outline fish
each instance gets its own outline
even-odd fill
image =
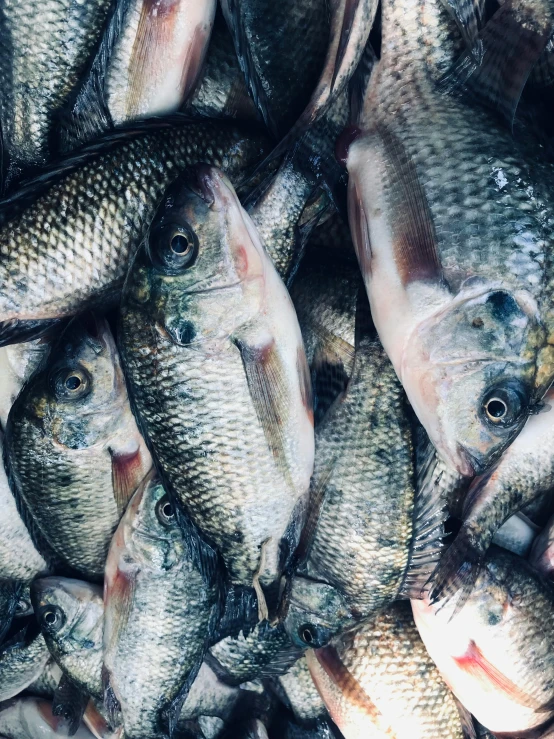
[[[412,424],[404,391],[370,321],[367,300],[362,292],[356,315],[356,344],[353,370],[345,390],[336,400],[317,430],[315,463],[310,492],[310,507],[298,554],[299,564],[291,581],[282,612],[287,633],[298,646],[321,647],[340,631],[371,615],[397,598],[419,593],[434,570],[440,553],[445,515],[443,502],[433,487],[417,486]]]
[[[413,621],[409,603],[400,602],[388,607],[361,626],[342,635],[326,647],[306,652],[306,659],[314,681],[332,717],[345,739],[355,739],[395,737],[395,739],[424,739],[431,736],[451,739],[464,737],[459,711],[453,697],[425,649]]]
[[[104,704],[111,718],[121,712],[126,739],[148,739],[172,734],[185,698],[200,668],[205,653],[217,627],[222,608],[222,567],[217,553],[201,539],[194,527],[182,512],[177,501],[172,500],[156,476],[151,476],[136,491],[113,538],[107,562],[104,589],[104,655],[103,668]]]
[[[68,572],[74,572],[93,580],[102,579],[110,541],[129,499],[152,466],[152,460],[130,409],[124,378],[114,339],[106,320],[90,313],[71,322],[53,346],[47,361],[22,390],[10,412],[6,433],[6,456],[12,489],[23,505],[36,533],[37,546]]]
[[[521,431],[530,413],[536,410],[553,377],[551,289],[553,284],[547,246],[551,237],[553,165],[542,160],[541,149],[515,142],[508,127],[471,96],[479,86],[490,98],[511,105],[518,96],[520,74],[529,69],[533,33],[527,40],[508,4],[488,21],[486,34],[478,36],[483,62],[469,90],[457,85],[463,64],[471,66],[471,52],[463,52],[464,41],[439,0],[430,0],[416,12],[410,0],[385,0],[382,7],[382,55],[368,83],[362,114],[340,146],[349,175],[348,196],[349,221],[376,328],[414,410],[442,458],[464,476],[484,475]],[[505,59],[512,29],[519,44],[510,58],[519,60],[500,74],[495,66]],[[451,172],[464,173],[452,179]]]
[[[329,718],[326,706],[315,685],[310,673],[306,658],[303,656],[294,663],[288,672],[281,676],[274,678],[273,683],[276,691],[286,705],[290,706],[295,719],[301,726],[313,727],[314,724],[326,722]]]
[[[83,143],[116,126],[147,117],[167,115],[180,109],[197,84],[207,50],[215,15],[216,0],[118,0],[112,7],[112,12],[87,75],[66,108],[62,136],[62,148],[66,150],[76,141]]]
[[[203,159],[223,168],[233,180],[264,155],[267,136],[222,121],[193,123],[185,116],[176,116],[169,120],[143,122],[113,134],[88,147],[30,183],[16,195],[2,202],[0,236],[0,345],[36,338],[64,318],[96,305],[104,308],[118,299],[130,258],[142,240],[164,191],[186,166]]]
[[[554,412],[549,404],[554,398],[554,391],[549,391],[545,397],[543,411],[529,418],[524,428],[493,468],[487,474],[473,480],[465,500],[461,527],[449,549],[444,554],[431,580],[430,598],[434,601],[453,596],[460,591],[457,603],[460,609],[475,582],[487,550],[501,526],[514,514],[552,488],[554,481],[554,460],[551,451],[554,440]]]
[[[10,639],[4,642],[0,647],[0,701],[4,701],[14,697],[37,679],[43,671],[50,656],[44,640],[37,626],[28,619],[17,633]]]
[[[35,697],[24,697],[6,702],[0,706],[0,734],[3,739],[35,739],[39,736],[43,739],[55,739],[69,736],[67,723],[63,718],[53,715],[51,703],[43,699]],[[76,739],[93,739],[93,734],[82,724],[73,735]]]
[[[0,385],[0,426],[5,429],[10,408],[23,386],[42,362],[50,350],[50,343],[46,336],[32,341],[0,347],[0,371],[2,375],[2,381]]]
[[[0,461],[0,580],[13,580],[27,582],[40,574],[46,574],[48,570],[47,562],[37,548],[23,518],[20,514],[16,500],[13,495],[3,461]],[[3,459],[2,451],[4,446],[4,435],[0,430],[0,460]]]
[[[554,624],[552,613],[553,590],[522,558],[501,548],[493,547],[489,549],[474,588],[462,609],[456,611],[455,601],[432,604],[428,598],[411,602],[416,624],[426,648],[445,680],[459,700],[475,717],[495,735],[523,733],[543,727],[554,718],[553,684],[551,659]]]
[[[11,186],[24,175],[47,163],[56,152],[52,142],[57,126],[57,118],[85,68],[99,37],[110,6],[110,0],[91,0],[85,3],[76,3],[69,0],[49,0],[48,5],[36,0],[24,0],[16,3],[2,2],[0,21],[0,32],[2,39],[0,54],[0,122],[4,152],[4,189]]]
[[[313,464],[314,445],[310,382],[301,334],[290,298],[227,178],[215,167],[199,165],[169,188],[125,282],[120,318],[120,347],[134,411],[165,480],[199,530],[220,551],[232,584],[256,588],[261,621],[270,610],[263,590],[275,590],[299,539]]]
[[[102,669],[102,657],[104,614],[103,591],[100,586],[69,578],[55,577],[36,579],[32,584],[31,589],[34,610],[50,653],[54,658],[65,676],[84,693],[98,700],[103,700]]]

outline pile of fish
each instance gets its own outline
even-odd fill
[[[109,0],[0,0],[0,444],[0,739],[502,739],[554,738],[554,230],[554,0]]]

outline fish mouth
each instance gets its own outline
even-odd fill
[[[460,474],[466,477],[474,477],[483,474],[490,467],[481,459],[480,459],[460,443],[457,443],[456,448],[457,455],[456,468]]]

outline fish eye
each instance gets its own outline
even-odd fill
[[[488,391],[483,400],[482,409],[484,417],[489,424],[495,426],[511,426],[520,421],[527,406],[522,390],[513,385],[506,385],[504,386],[498,386]]]
[[[60,398],[73,399],[78,399],[87,394],[91,386],[90,378],[84,369],[78,367],[76,368],[64,368],[57,371],[53,377],[53,385],[56,396]]]
[[[307,623],[300,626],[297,631],[298,637],[303,644],[309,647],[316,648],[320,648],[326,644],[331,636],[327,629],[319,627],[313,624]]]
[[[41,611],[40,618],[41,624],[45,630],[51,633],[55,633],[61,629],[65,621],[65,617],[63,612],[58,606],[47,606]]]
[[[15,615],[19,617],[30,615],[33,611],[32,605],[29,601],[24,598],[20,598],[16,604]]]
[[[184,223],[164,223],[153,228],[149,236],[149,252],[154,265],[171,274],[191,267],[195,262],[198,251],[198,239],[191,227]]]
[[[175,506],[166,494],[158,503],[156,510],[158,519],[163,525],[170,526],[174,525],[176,519]]]

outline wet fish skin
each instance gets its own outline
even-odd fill
[[[44,546],[60,562],[59,567],[82,574],[92,580],[102,578],[110,540],[131,495],[151,467],[152,462],[131,411],[119,358],[107,321],[90,314],[72,322],[53,347],[48,360],[20,394],[10,413],[6,436],[6,449],[12,488],[26,508],[31,523],[37,530],[37,546]]]
[[[51,702],[35,697],[25,697],[7,702],[0,707],[0,734],[3,739],[35,739],[39,736],[43,739],[55,739],[69,736],[67,724],[63,718],[52,715]],[[73,736],[77,739],[93,739],[93,735],[85,726],[81,725]]]
[[[217,626],[221,610],[221,565],[214,551],[202,542],[191,524],[182,515],[176,502],[172,502],[159,481],[154,476],[139,487],[121,521],[112,543],[107,563],[104,596],[105,610],[104,633],[104,682],[106,707],[112,714],[121,709],[125,734],[130,739],[158,738],[173,730],[184,700],[199,669],[205,652]]]
[[[50,0],[43,2],[26,0],[17,3],[3,2],[0,9],[0,32],[3,40],[0,55],[0,120],[4,148],[8,155],[7,182],[13,182],[27,170],[46,163],[53,153],[51,149],[51,137],[54,132],[56,118],[78,80],[97,41],[110,4],[109,0],[94,0],[84,3],[76,3],[69,0]]]
[[[324,703],[312,679],[305,656],[301,657],[294,664],[284,675],[277,677],[274,681],[277,685],[277,693],[284,694],[285,702],[289,704],[296,720],[302,725],[312,725],[317,722],[322,722],[328,720],[329,716]]]
[[[49,658],[49,653],[41,633],[34,625],[30,624],[25,627],[9,641],[4,643],[0,650],[0,701],[7,700],[15,696],[36,680],[42,672]]]
[[[2,381],[0,385],[0,426],[5,429],[10,408],[22,387],[41,363],[50,350],[50,343],[46,336],[42,338],[20,344],[14,344],[0,348],[0,371],[2,375]]]
[[[219,548],[233,583],[250,586],[258,579],[263,587],[275,586],[298,540],[313,461],[313,426],[309,381],[301,335],[290,299],[227,179],[216,168],[200,166],[169,190],[151,227],[148,242],[140,249],[126,283],[121,311],[120,344],[133,404],[155,457],[170,486],[200,530]],[[182,267],[172,247],[173,238],[184,249]]]
[[[9,630],[13,619],[16,614],[19,600],[19,594],[21,589],[21,585],[11,580],[0,580],[0,646],[5,636]]]
[[[551,266],[544,247],[550,240],[550,225],[552,166],[537,160],[541,155],[515,145],[512,136],[484,110],[439,90],[437,83],[456,59],[455,45],[448,42],[448,28],[440,1],[429,0],[424,11],[403,0],[389,0],[383,8],[384,54],[369,83],[362,132],[348,152],[350,219],[377,329],[415,411],[441,455],[463,475],[484,474],[522,429],[528,414],[548,386],[553,372],[549,346],[552,319],[550,310]],[[395,205],[405,202],[400,192],[410,193],[418,204],[400,214]],[[451,180],[451,171],[463,171],[465,176]],[[478,235],[483,228],[488,235],[485,245]],[[418,243],[417,251],[401,246]],[[364,164],[370,157],[374,163],[371,169]],[[417,222],[415,212],[426,215]]]
[[[521,557],[497,547],[490,547],[475,586],[462,609],[455,613],[455,602],[433,605],[426,600],[412,602],[415,620],[426,647],[444,678],[462,703],[480,722],[495,734],[524,732],[545,723],[554,717],[552,706],[553,686],[552,642],[554,635],[551,587]]]
[[[129,261],[153,217],[158,201],[169,184],[185,167],[199,160],[206,160],[220,166],[234,179],[264,154],[265,136],[253,131],[247,132],[225,122],[192,122],[185,117],[177,116],[168,122],[149,121],[113,135],[66,162],[49,175],[31,184],[13,200],[5,201],[3,213],[8,215],[0,230],[0,345],[39,335],[48,323],[76,313],[94,303],[105,304],[116,298],[126,273]]]
[[[407,739],[425,738],[431,736],[459,739],[463,737],[459,713],[453,697],[428,654],[417,632],[407,603],[396,603],[356,629],[343,635],[330,645],[322,649],[308,652],[306,657],[313,679],[325,702],[331,716],[346,739],[361,739],[365,737]]]
[[[39,677],[29,685],[27,689],[30,695],[31,695],[51,700],[63,674],[54,660],[50,658]]]
[[[103,595],[101,587],[73,579],[53,577],[35,580],[32,585],[33,607],[49,650],[66,677],[85,693],[99,700],[103,698],[103,691],[101,673],[104,614]]]

